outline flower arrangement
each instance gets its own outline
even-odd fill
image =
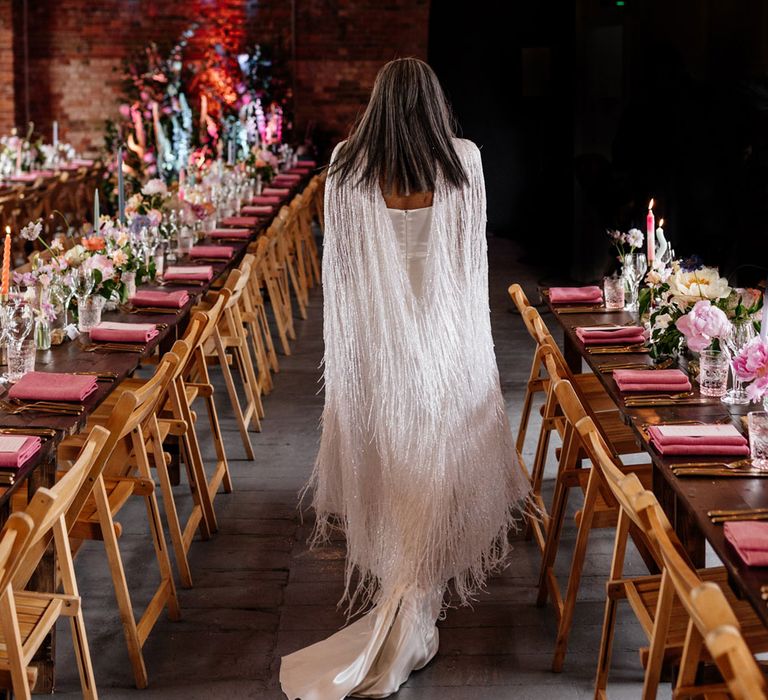
[[[707,298],[696,302],[688,313],[681,315],[676,322],[678,331],[685,337],[687,346],[694,352],[701,352],[717,344],[719,350],[719,341],[725,339],[730,331],[730,322],[725,312],[713,304]]]
[[[250,177],[260,176],[263,183],[269,183],[273,179],[278,167],[278,159],[273,153],[266,149],[255,146],[250,151],[248,157],[245,162],[246,170]]]
[[[644,242],[644,235],[638,228],[632,228],[626,233],[616,230],[607,230],[607,234],[616,250],[618,255],[618,258],[621,262],[627,254],[632,254],[643,246]]]
[[[143,226],[159,226],[162,220],[164,210],[169,200],[169,190],[164,181],[158,178],[152,178],[141,189],[127,200],[125,210],[127,219],[132,230],[139,230]]]
[[[758,401],[765,398],[768,393],[768,341],[764,340],[758,336],[748,343],[736,357],[733,366],[735,376],[743,382],[747,383],[746,389],[747,397],[752,401]]]

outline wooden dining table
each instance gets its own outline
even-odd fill
[[[186,290],[191,298],[183,307],[163,313],[146,313],[123,306],[103,313],[102,320],[113,322],[154,323],[159,325],[159,334],[146,343],[142,352],[87,350],[89,343],[88,336],[82,336],[36,353],[35,371],[71,373],[84,372],[114,375],[114,379],[98,379],[97,390],[82,402],[83,410],[79,415],[59,415],[26,411],[20,414],[12,414],[0,409],[0,433],[22,429],[41,433],[42,446],[40,451],[15,471],[12,484],[0,482],[0,528],[10,514],[14,496],[26,490],[26,499],[30,498],[38,488],[55,485],[57,466],[56,461],[57,447],[62,440],[82,430],[93,412],[123,381],[141,367],[142,362],[157,352],[168,351],[175,341],[183,335],[193,306],[213,287],[220,286],[230,271],[240,263],[250,243],[266,230],[281,207],[306,185],[309,175],[296,183],[274,208],[272,214],[259,217],[248,238],[216,239],[204,238],[200,245],[224,245],[233,247],[233,255],[228,259],[202,261],[182,257],[170,264],[177,266],[209,265],[214,269],[211,280],[201,283],[194,282],[165,285],[158,283],[142,285],[140,289],[172,291]],[[52,633],[34,660],[39,672],[35,692],[52,692],[54,684],[55,637]],[[49,592],[54,590],[56,565],[51,547],[34,574],[30,589]],[[4,398],[5,391],[0,389],[0,399]]]
[[[542,298],[553,318],[562,330],[564,355],[571,371],[575,373],[583,371],[584,363],[599,378],[607,393],[613,400],[626,423],[632,427],[640,446],[646,450],[653,464],[653,490],[695,566],[705,566],[706,542],[726,567],[731,585],[736,593],[750,602],[763,622],[768,626],[768,605],[762,597],[761,587],[768,584],[768,568],[747,566],[724,536],[723,524],[713,524],[707,512],[714,509],[743,509],[768,508],[768,478],[749,476],[703,477],[677,477],[673,472],[673,465],[689,462],[716,463],[730,460],[722,457],[684,456],[663,456],[651,445],[647,430],[650,425],[680,422],[731,423],[744,433],[745,429],[742,419],[750,410],[762,410],[755,405],[733,406],[722,403],[719,398],[701,397],[695,375],[690,377],[696,403],[636,408],[627,406],[610,371],[600,371],[607,365],[628,361],[652,365],[653,361],[648,353],[591,353],[574,332],[577,327],[639,322],[637,313],[590,308],[583,311],[562,313],[557,310],[565,305],[551,304],[546,291],[542,289]],[[678,360],[675,365],[687,371],[686,361]]]

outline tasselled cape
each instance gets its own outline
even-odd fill
[[[453,142],[470,182],[461,189],[448,186],[438,174],[433,200],[433,213],[421,297],[414,296],[399,252],[396,237],[380,188],[338,182],[332,173],[326,181],[323,255],[324,341],[323,375],[325,395],[320,446],[309,487],[316,516],[314,543],[324,540],[336,526],[344,530],[347,546],[346,597],[349,605],[381,601],[414,585],[431,590],[451,580],[455,594],[463,604],[508,555],[508,535],[526,499],[529,487],[518,466],[499,381],[490,324],[486,227],[486,200],[480,152],[471,141],[455,138]]]

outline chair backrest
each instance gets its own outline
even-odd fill
[[[525,310],[531,306],[527,296],[519,283],[514,283],[508,287],[508,293],[521,316]]]
[[[224,288],[229,290],[230,296],[226,304],[225,309],[230,309],[234,307],[239,303],[241,295],[248,284],[251,270],[250,265],[246,264],[234,269],[230,272],[225,283]]]
[[[24,512],[15,513],[10,516],[0,536],[0,590],[4,589],[16,576],[20,569],[33,570],[39,562],[46,548],[37,546],[43,539],[48,537],[55,523],[65,515],[78,494],[85,489],[90,493],[91,487],[90,479],[92,467],[99,459],[110,435],[108,430],[96,425],[92,430],[78,458],[69,471],[51,488],[37,488]]]

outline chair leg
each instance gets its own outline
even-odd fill
[[[233,379],[227,360],[225,348],[218,330],[215,330],[213,334],[215,344],[221,370],[224,377],[226,387],[241,437],[246,454],[246,458],[251,461],[255,459],[255,455],[250,440],[248,429],[239,401]]]
[[[563,608],[560,618],[552,668],[556,672],[562,671],[578,593],[581,577],[599,489],[599,483],[597,475],[592,470],[588,483],[574,550],[571,565],[566,592],[563,602]]]
[[[666,569],[662,573],[659,594],[655,614],[651,642],[644,680],[642,698],[644,700],[655,700],[660,680],[670,619],[670,614],[674,599],[674,588]]]
[[[124,569],[115,531],[103,478],[99,476],[93,490],[104,544],[127,645],[129,658],[133,671],[136,687],[140,689],[146,688],[148,684],[148,677],[142,651],[142,644],[140,640]]]
[[[14,697],[25,700],[30,700],[31,694],[24,661],[22,651],[22,641],[19,629],[19,622],[13,595],[11,584],[9,583],[5,590],[0,593],[0,629],[3,633],[10,669],[10,673],[13,687]]]
[[[86,631],[81,607],[78,607],[77,612],[69,618],[74,650],[80,678],[83,697],[87,700],[95,700],[98,696]],[[74,567],[65,523],[62,517],[54,527],[54,537],[63,591],[67,594],[80,597],[74,573]]]

